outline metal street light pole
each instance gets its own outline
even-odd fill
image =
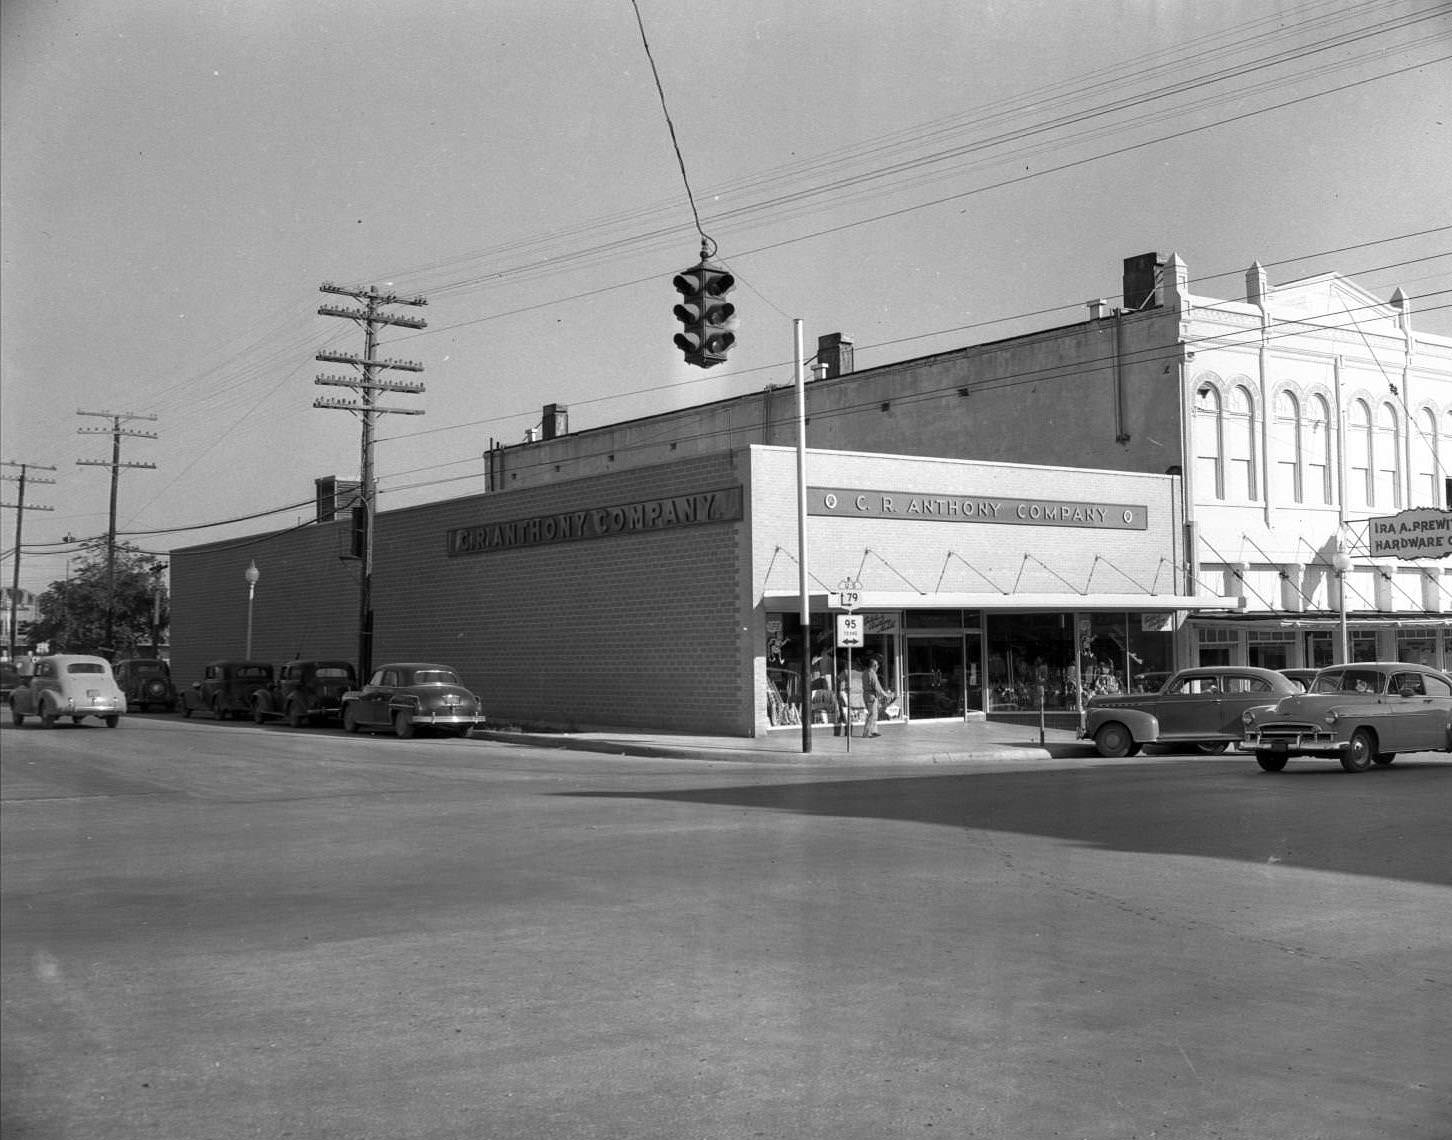
[[[1338,548],[1332,559],[1332,564],[1337,574],[1338,588],[1340,663],[1345,664],[1350,662],[1346,591],[1346,576],[1352,565],[1352,561],[1338,542]]]
[[[253,604],[256,584],[260,578],[260,572],[253,559],[244,574],[248,587],[248,604],[245,659],[250,660],[252,656]]]

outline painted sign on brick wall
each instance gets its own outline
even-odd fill
[[[668,530],[740,520],[743,516],[742,487],[736,486],[701,492],[515,519],[450,529],[446,533],[447,555],[455,556],[631,534]]]
[[[809,488],[808,514],[826,516],[922,521],[1080,527],[1104,529],[1148,530],[1148,506],[1071,499],[1047,498],[1024,499],[993,496],[814,487]]]

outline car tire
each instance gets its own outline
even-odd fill
[[[1224,754],[1229,747],[1229,743],[1224,741],[1213,741],[1209,742],[1200,742],[1195,746],[1197,751],[1203,754],[1212,755]]]
[[[1280,772],[1285,768],[1288,760],[1288,754],[1265,750],[1257,750],[1255,756],[1257,764],[1265,772]]]
[[[213,710],[216,719],[220,721],[225,721],[229,719],[231,715],[229,710],[221,699],[214,702]]]
[[[24,714],[20,713],[12,704],[11,709],[11,717],[13,725],[17,727],[23,726],[26,718]]]
[[[1121,758],[1132,754],[1131,750],[1135,748],[1135,742],[1128,728],[1120,722],[1110,722],[1101,726],[1095,733],[1094,740],[1096,748],[1100,755],[1107,758]]]
[[[120,721],[119,715],[113,714],[102,718],[106,727],[110,729],[118,728]]]
[[[259,725],[264,724],[266,720],[263,708],[263,703],[261,699],[254,699],[251,705],[252,720]]]
[[[1386,766],[1391,764],[1394,760],[1397,754],[1393,752],[1377,753],[1374,758],[1374,764],[1381,766]]]
[[[413,719],[412,713],[405,709],[395,713],[393,717],[393,724],[395,735],[401,739],[410,739],[415,736],[416,728]]]
[[[292,728],[300,728],[307,724],[309,719],[305,709],[299,701],[293,700],[288,703],[285,720],[288,726]]]
[[[459,738],[468,738],[472,730],[473,725],[462,725],[455,726],[450,730],[451,734]]]
[[[356,734],[360,732],[361,726],[356,716],[355,710],[353,705],[349,704],[344,706],[342,713],[342,726],[346,732]]]
[[[40,706],[40,710],[39,715],[42,727],[49,729],[54,727],[57,722],[57,717],[55,712],[51,710],[42,702]]]
[[[181,705],[180,713],[185,718],[190,718],[192,714],[193,709],[190,703],[183,699]]]
[[[1353,732],[1348,744],[1341,754],[1340,763],[1346,772],[1363,772],[1370,768],[1377,753],[1375,736],[1370,729],[1360,728]]]

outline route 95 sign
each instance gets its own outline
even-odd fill
[[[837,643],[839,647],[848,648],[861,647],[864,643],[864,620],[861,615],[851,614],[841,614],[836,617],[837,625]]]

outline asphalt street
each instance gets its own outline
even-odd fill
[[[1265,774],[1247,756],[978,761],[918,768],[860,757],[808,768],[541,749],[492,740],[414,740],[149,716],[122,723],[0,731],[0,978],[3,982],[3,1132],[7,1140],[549,1138],[899,1137],[1445,1140],[1452,1135],[1452,841],[1452,758],[1423,754],[1353,777],[1331,763]]]

